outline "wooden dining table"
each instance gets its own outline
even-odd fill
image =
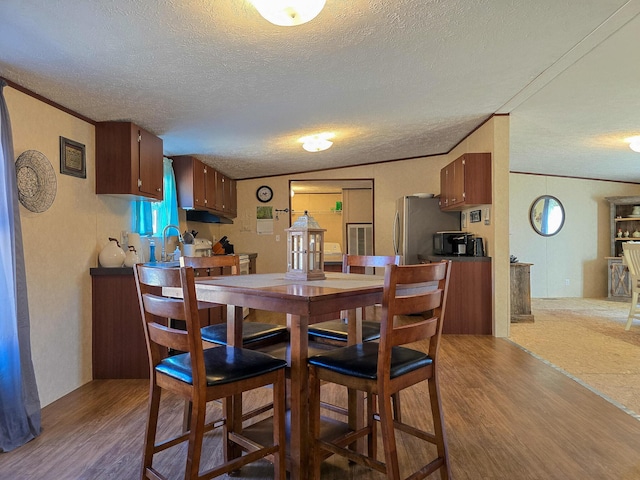
[[[309,413],[307,365],[308,351],[308,326],[345,311],[349,311],[349,344],[361,341],[362,308],[382,302],[384,277],[375,275],[335,273],[327,272],[325,279],[308,281],[287,279],[284,273],[241,275],[226,276],[196,280],[196,293],[198,300],[227,305],[228,345],[242,345],[242,307],[285,313],[290,336],[290,432],[287,466],[292,480],[307,478],[306,469],[309,463],[310,440],[308,428],[308,417]],[[231,428],[241,428],[240,416],[234,413]],[[180,289],[164,289],[164,295],[180,296]],[[358,412],[350,417],[350,422],[357,422],[359,416]],[[234,408],[234,412],[242,411]]]

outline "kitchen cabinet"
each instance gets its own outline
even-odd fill
[[[172,157],[177,186],[178,206],[184,209],[205,211],[231,218],[235,218],[237,214],[237,196],[236,181],[229,178],[192,156],[177,156]]]
[[[237,215],[237,194],[236,181],[226,176],[220,172],[216,172],[216,200],[215,209],[220,212],[231,218],[235,218]]]
[[[459,211],[470,207],[492,203],[491,158],[491,153],[469,153],[461,156],[443,168],[440,175],[441,186],[440,201],[440,209],[448,211]]]
[[[172,158],[177,187],[178,204],[179,208],[201,210],[215,210],[216,196],[216,171],[211,167],[191,156],[176,156]]]
[[[158,137],[131,122],[97,122],[96,127],[96,193],[118,195],[139,199],[163,200],[163,141]]]
[[[437,262],[446,259],[452,261],[449,283],[449,288],[442,334],[449,334],[491,335],[493,330],[492,307],[491,257],[458,257],[430,256],[426,258],[419,258],[422,263]]]
[[[92,286],[92,363],[93,379],[149,378],[149,366],[146,345],[133,272],[133,268],[91,268]]]

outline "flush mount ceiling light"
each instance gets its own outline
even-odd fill
[[[306,136],[299,139],[299,141],[303,144],[302,146],[306,151],[311,152],[317,152],[325,150],[332,146],[333,142],[328,139],[334,138],[335,134],[328,132],[323,132],[323,133]]]
[[[280,26],[294,26],[303,24],[315,18],[323,8],[326,0],[249,0],[265,19],[274,24]]]
[[[636,152],[640,153],[640,136],[636,136],[626,139],[629,143],[629,148],[635,152]]]

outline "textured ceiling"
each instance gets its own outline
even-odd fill
[[[291,28],[277,27],[263,20],[247,0],[4,0],[0,2],[0,75],[22,86],[97,121],[125,120],[134,122],[163,138],[165,154],[193,154],[235,179],[250,178],[446,153],[493,113],[511,113],[511,170],[640,182],[640,156],[631,152],[618,136],[640,133],[638,84],[640,77],[638,57],[640,0],[494,0],[328,0],[322,13],[310,23]],[[328,130],[335,132],[334,146],[325,152],[306,153],[297,141],[301,136]]]

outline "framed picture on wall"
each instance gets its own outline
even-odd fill
[[[61,136],[60,139],[60,172],[63,174],[74,176],[82,178],[86,178],[86,156],[85,145],[84,145]]]

